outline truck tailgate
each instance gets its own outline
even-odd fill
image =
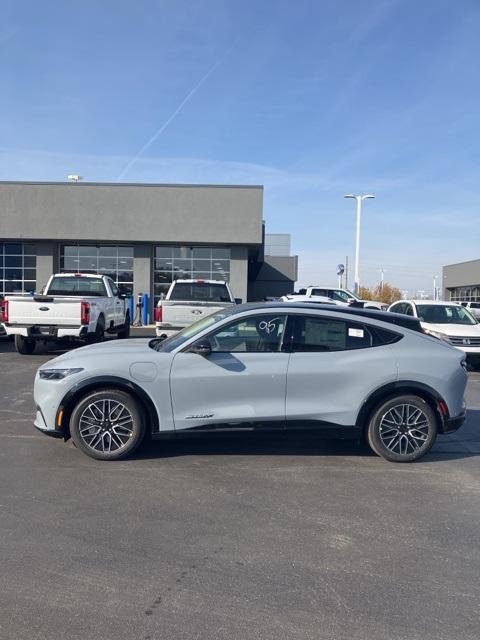
[[[189,325],[196,321],[219,311],[224,308],[232,305],[229,303],[198,303],[175,301],[170,301],[164,300],[162,303],[162,324],[166,324],[181,327]]]
[[[81,301],[77,298],[53,298],[45,302],[35,301],[33,297],[8,297],[9,305],[9,325],[26,325],[30,326],[37,325],[47,326],[51,325],[62,326],[79,326],[81,319]]]

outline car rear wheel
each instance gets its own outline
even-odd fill
[[[29,355],[33,353],[35,349],[35,340],[26,338],[20,335],[15,335],[15,345],[17,352],[23,355]]]
[[[140,444],[145,434],[145,422],[142,410],[134,398],[128,393],[114,389],[104,389],[91,393],[79,400],[72,413],[70,421],[70,434],[75,445],[90,457],[101,460],[116,460],[124,458],[133,453]]]
[[[397,462],[411,462],[420,458],[428,452],[434,444],[437,433],[437,419],[434,412],[426,401],[416,395],[400,395],[383,402],[373,413],[368,424],[367,439],[372,449],[380,456],[390,461]]]

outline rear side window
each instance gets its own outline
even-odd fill
[[[225,302],[232,302],[226,284],[214,284],[208,283],[196,282],[194,283],[176,283],[173,288],[169,299],[172,300]]]
[[[289,348],[293,351],[304,352],[337,351],[361,349],[391,344],[401,339],[401,334],[369,325],[323,316],[290,316],[286,332],[285,349]]]

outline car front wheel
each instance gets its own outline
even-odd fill
[[[91,393],[79,400],[71,415],[70,424],[70,434],[75,445],[90,457],[101,460],[116,460],[127,457],[134,452],[143,439],[145,431],[145,422],[142,410],[134,398],[128,393],[115,389],[103,389]]]
[[[437,433],[437,419],[432,409],[426,401],[416,395],[400,395],[384,402],[374,411],[370,419],[367,430],[367,439],[372,449],[380,456],[390,461],[397,462],[411,462],[420,458],[428,452],[434,444]]]

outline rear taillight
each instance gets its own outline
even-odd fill
[[[162,306],[160,305],[155,308],[155,314],[154,312],[155,318],[155,322],[162,322]]]
[[[88,325],[90,322],[90,303],[82,301],[81,304],[81,324],[84,325]]]
[[[8,322],[9,320],[9,304],[8,300],[4,300],[2,304],[1,311],[1,318],[2,322]]]
[[[443,417],[448,417],[449,412],[448,411],[448,407],[444,400],[440,400],[438,403],[438,405],[440,412]]]

